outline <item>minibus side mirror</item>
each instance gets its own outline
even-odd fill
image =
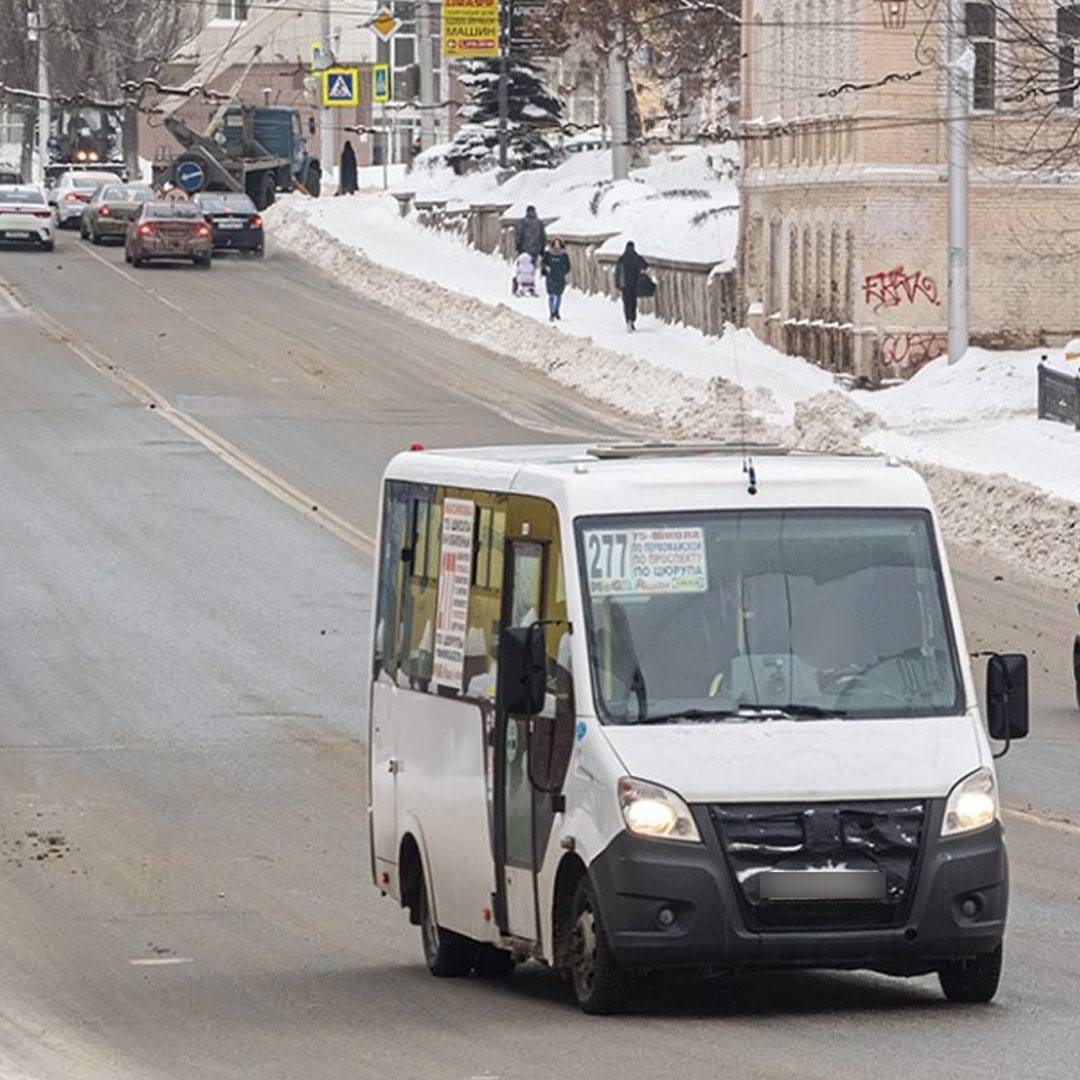
[[[543,629],[539,623],[528,627],[515,627],[502,629],[499,640],[497,701],[506,713],[512,715],[536,716],[544,709],[546,689],[546,650]]]
[[[988,727],[991,738],[1006,741],[1026,737],[1029,727],[1028,680],[1027,656],[1020,654],[995,654],[989,658],[986,677],[986,694]]]

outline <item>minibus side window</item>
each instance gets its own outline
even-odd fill
[[[412,539],[409,553],[410,571],[401,629],[403,649],[399,662],[406,678],[397,680],[413,689],[428,691],[433,669],[435,621],[440,540],[441,508],[437,503],[435,489],[414,489],[412,512]]]
[[[410,519],[410,490],[408,485],[390,481],[386,488],[378,574],[377,616],[374,635],[372,679],[387,677],[392,681],[396,679],[399,657],[399,631],[402,614],[402,596],[407,566],[403,559]]]
[[[494,699],[497,651],[502,595],[502,546],[504,542],[506,513],[504,497],[481,492],[462,492],[460,496],[472,499],[477,503],[474,531],[474,552],[470,590],[463,693],[466,697],[490,701]]]

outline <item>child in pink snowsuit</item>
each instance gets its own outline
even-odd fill
[[[514,263],[514,275],[512,285],[513,295],[527,295],[536,296],[535,285],[535,264],[531,255],[523,252],[516,259]]]

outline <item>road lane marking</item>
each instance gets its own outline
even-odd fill
[[[103,256],[89,247],[85,247],[84,252],[132,284],[137,288],[170,309],[188,320],[210,335],[222,340],[220,333],[191,314],[166,296],[137,279],[134,275]]]
[[[195,958],[183,957],[157,957],[154,958],[129,959],[128,963],[133,966],[172,966],[185,964],[193,962]]]
[[[228,346],[228,342],[218,329],[210,326],[124,268],[109,260],[90,247],[86,247],[84,252],[149,296],[183,317],[209,335]],[[477,402],[499,417],[515,426],[549,435],[577,441],[587,441],[595,438],[595,432],[544,421],[517,414],[493,400],[483,400],[476,398]],[[627,434],[637,434],[643,437],[656,435],[653,428],[643,424],[634,424],[628,421],[619,421],[625,425]],[[356,300],[355,293],[346,293],[347,298]],[[420,324],[431,330],[426,324]]]
[[[52,315],[27,303],[10,283],[0,281],[0,287],[30,310],[49,335],[98,373],[104,375],[119,386],[131,397],[156,412],[170,424],[267,492],[308,519],[368,556],[375,553],[375,538],[340,515],[318,504],[318,500],[275,473],[221,434],[169,403],[166,398],[140,379],[110,360],[88,343],[77,341],[64,325]]]

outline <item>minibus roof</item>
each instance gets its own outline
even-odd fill
[[[701,509],[854,508],[933,508],[931,496],[920,476],[893,457],[814,453],[761,444],[600,443],[596,444],[500,446],[412,451],[396,455],[387,469],[386,478],[448,487],[533,495],[547,498],[572,518],[585,515]],[[752,466],[756,483],[751,494],[747,464]]]

